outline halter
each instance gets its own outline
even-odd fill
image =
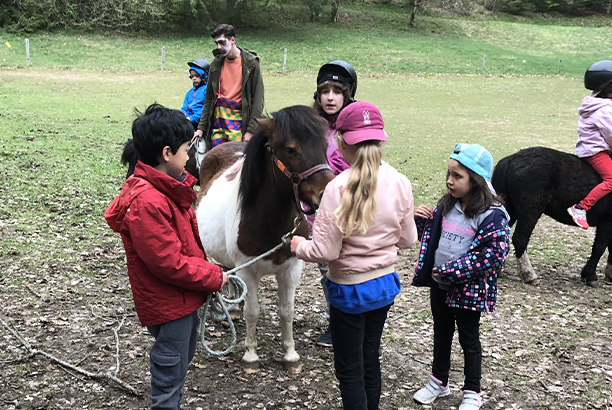
[[[298,189],[301,182],[317,172],[325,170],[334,171],[326,164],[320,164],[310,168],[302,173],[294,172],[290,172],[287,168],[274,153],[270,145],[266,142],[265,147],[271,155],[271,159],[280,171],[288,177],[292,181],[296,206],[300,212],[309,215],[315,213],[314,209],[310,209],[309,211],[304,211],[300,203]]]

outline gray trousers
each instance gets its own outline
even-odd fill
[[[180,403],[188,366],[195,355],[198,329],[198,314],[197,310],[192,313],[181,318],[159,325],[147,326],[148,331],[156,338],[150,352],[151,394],[151,409],[180,410]]]
[[[324,293],[326,301],[326,318],[329,323],[330,317],[330,304],[328,296],[328,290],[325,282],[327,273],[329,270],[327,263],[318,263],[318,267],[320,272],[322,276],[321,279],[321,283]]]

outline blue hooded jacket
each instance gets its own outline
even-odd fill
[[[207,84],[208,77],[204,71],[196,67],[190,67],[190,71],[193,70],[197,72],[203,80],[198,87],[194,86],[186,93],[181,111],[189,118],[189,120],[197,126],[199,122],[202,114]]]

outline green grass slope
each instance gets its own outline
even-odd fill
[[[442,73],[481,74],[486,54],[486,74],[557,75],[561,59],[561,75],[581,77],[586,67],[595,61],[612,58],[612,19],[570,20],[566,19],[502,21],[503,15],[494,15],[492,20],[419,16],[417,29],[408,27],[409,15],[406,11],[391,12],[361,7],[342,11],[340,24],[312,23],[297,19],[296,15],[304,14],[305,9],[286,8],[262,13],[257,28],[237,30],[237,45],[259,52],[263,71],[283,71],[284,49],[288,49],[287,70],[312,72],[328,60],[340,58],[351,62],[359,73],[383,73],[387,71],[394,73]],[[93,34],[39,33],[28,35],[32,66],[40,68],[73,68],[87,70],[136,70],[153,71],[161,68],[161,49],[165,46],[165,70],[184,70],[186,61],[202,57],[211,59],[213,43],[207,33],[184,36],[175,35],[146,37]],[[24,38],[0,30],[0,67],[23,67],[26,63]]]

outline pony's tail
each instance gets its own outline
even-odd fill
[[[516,220],[515,215],[515,211],[511,195],[508,191],[507,182],[507,174],[510,162],[507,158],[502,158],[495,167],[491,179],[491,183],[497,194],[503,199],[505,203],[504,205],[510,216],[509,226],[512,226]]]
[[[126,179],[134,173],[136,163],[139,158],[137,151],[136,151],[134,142],[131,138],[126,141],[121,157],[121,164],[125,166],[125,165],[129,165],[128,170],[126,175]]]

